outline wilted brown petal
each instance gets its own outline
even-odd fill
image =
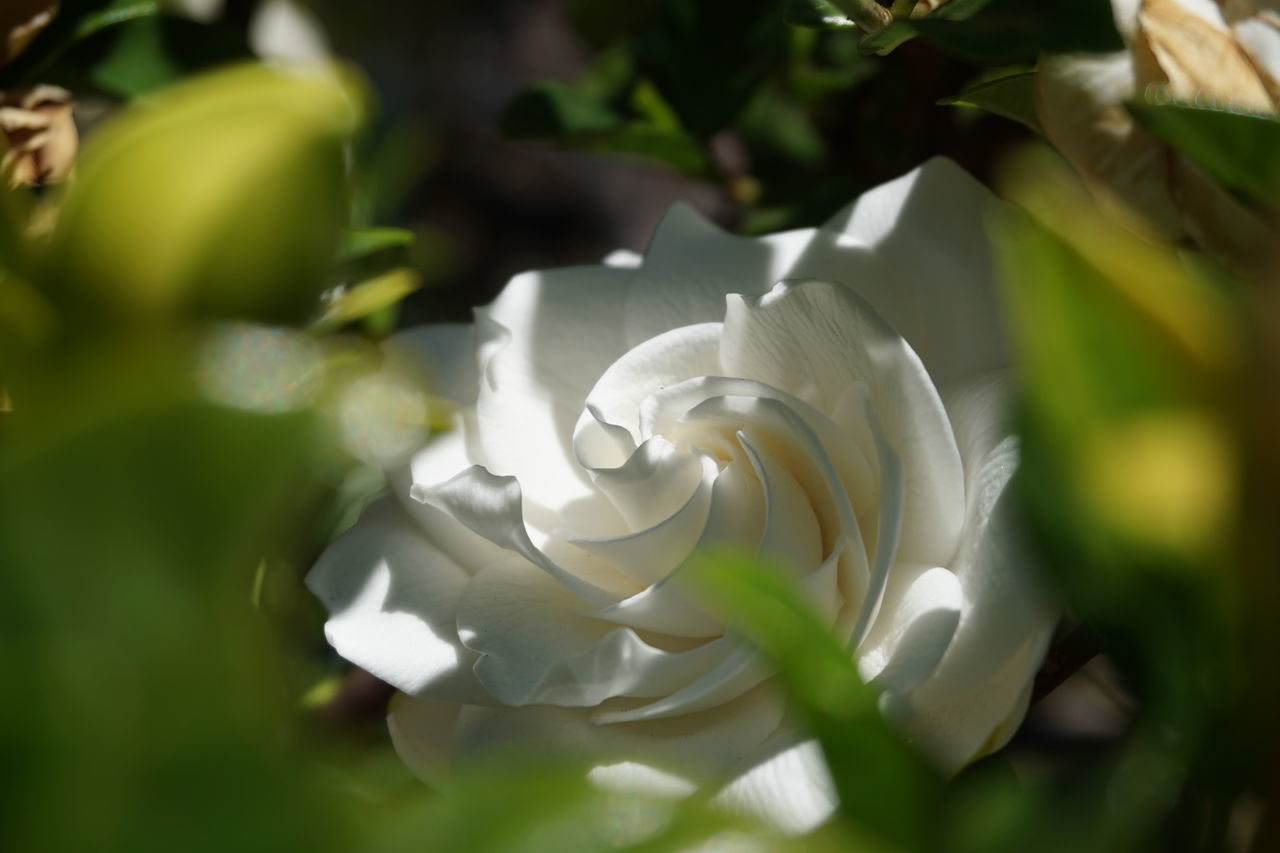
[[[1134,53],[1145,48],[1154,57],[1163,80],[1145,81],[1139,75],[1139,82],[1167,82],[1172,95],[1179,100],[1192,101],[1200,97],[1266,112],[1274,110],[1276,105],[1259,70],[1222,19],[1212,20],[1192,12],[1178,0],[1145,0],[1139,11]]]
[[[1264,241],[1265,230],[1260,220],[1184,156],[1137,127],[1122,105],[1135,92],[1134,66],[1142,63],[1124,54],[1096,58],[1066,57],[1043,60],[1037,78],[1036,109],[1049,140],[1071,163],[1104,202],[1118,201],[1141,216],[1149,227],[1167,240],[1189,239],[1220,256],[1242,260],[1249,258]]]
[[[11,187],[60,182],[68,174],[74,162],[78,146],[78,136],[72,115],[73,109],[71,94],[56,86],[40,85],[29,89],[0,94],[0,133],[3,137],[3,155],[0,159],[0,168]]]

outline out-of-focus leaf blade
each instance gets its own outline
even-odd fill
[[[333,300],[312,327],[322,332],[337,328],[397,304],[420,286],[420,277],[412,270],[401,268],[386,273],[352,287]]]
[[[1222,292],[1198,278],[1173,249],[1134,233],[1134,225],[1099,211],[1082,188],[1061,173],[1062,165],[1046,156],[1019,161],[1006,184],[1007,193],[1031,215],[1007,215],[997,224],[996,239],[1023,385],[1023,461],[1017,480],[1045,546],[1047,563],[1075,611],[1099,634],[1162,724],[1179,726],[1186,734],[1183,749],[1197,749],[1199,732],[1213,729],[1238,687],[1226,652],[1238,581],[1226,562],[1233,533],[1238,470],[1225,395],[1233,390],[1242,353],[1233,329],[1232,311]]]
[[[405,252],[414,244],[414,236],[412,232],[405,229],[390,227],[370,227],[349,230],[344,236],[339,251],[339,262],[351,262],[368,256],[385,252]]]
[[[500,123],[503,134],[512,139],[539,140],[556,139],[576,134],[604,132],[615,128],[623,123],[623,117],[596,100],[567,84],[557,81],[545,81],[521,92],[506,107]]]
[[[351,847],[339,805],[280,750],[285,715],[277,650],[246,594],[255,564],[267,550],[290,548],[289,532],[315,493],[309,473],[319,434],[309,414],[266,416],[212,406],[191,396],[188,384],[189,347],[146,342],[80,358],[66,356],[56,371],[27,370],[15,386],[0,462],[0,568],[6,593],[0,605],[0,666],[9,678],[30,688],[0,711],[0,751],[6,762],[0,818],[6,849],[39,850],[340,850]]]
[[[971,106],[1019,122],[1038,134],[1043,135],[1043,131],[1036,113],[1034,99],[1035,71],[1012,74],[981,82],[966,88],[956,95],[939,101],[940,105]]]
[[[663,162],[686,174],[701,176],[707,172],[707,160],[702,145],[681,131],[643,122],[631,121],[578,90],[563,83],[547,82],[521,93],[508,106],[501,123],[503,133],[510,138],[548,142],[579,150],[641,156]]]
[[[876,692],[860,679],[849,652],[825,628],[783,568],[743,553],[719,551],[704,555],[692,568],[694,582],[727,618],[777,664],[792,699],[802,709],[823,748],[839,793],[841,813],[860,831],[895,850],[928,850],[942,783],[933,768],[892,729],[879,712]]]

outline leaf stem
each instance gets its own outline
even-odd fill
[[[876,33],[882,30],[892,22],[894,18],[890,10],[881,5],[875,0],[834,0],[840,9],[862,29],[869,34]]]

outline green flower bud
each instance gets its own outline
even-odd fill
[[[286,71],[251,65],[216,72],[182,83],[131,107],[89,140],[78,168],[79,175],[63,199],[51,255],[52,272],[76,305],[119,316],[162,319],[180,315],[239,317],[278,322],[298,321],[314,311],[345,224],[347,207],[347,143],[360,124],[361,104],[357,89],[334,73]]]

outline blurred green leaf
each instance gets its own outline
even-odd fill
[[[1024,388],[1022,464],[1016,481],[1042,539],[1047,564],[1073,609],[1099,634],[1158,724],[1180,730],[1179,748],[1190,756],[1220,725],[1240,688],[1239,657],[1229,652],[1239,599],[1238,579],[1230,567],[1238,472],[1229,408],[1242,355],[1229,302],[1168,247],[1139,234],[1134,224],[1103,213],[1047,154],[1018,160],[1005,183],[1006,193],[1031,215],[1006,215],[996,225],[996,243]],[[1224,741],[1212,747],[1222,757],[1231,754]]]
[[[785,15],[787,23],[797,26],[816,29],[856,29],[856,23],[845,15],[840,9],[827,0],[786,0]]]
[[[1176,103],[1165,104],[1134,102],[1127,105],[1130,112],[1146,130],[1189,156],[1227,187],[1253,200],[1274,207],[1280,199],[1276,196],[1280,188],[1280,120],[1273,116],[1240,112],[1229,109]]]
[[[7,768],[0,786],[0,845],[9,850],[200,851],[350,850],[341,807],[282,746],[289,725],[277,650],[246,594],[260,556],[296,547],[289,534],[317,487],[310,473],[320,434],[310,414],[266,416],[202,404],[189,390],[192,349],[180,342],[147,341],[63,355],[50,369],[29,368],[14,386],[15,411],[5,414],[6,440],[0,448],[0,568],[6,593],[0,604],[0,669],[24,690],[0,709],[0,752]]]
[[[520,93],[508,104],[500,121],[502,134],[512,139],[537,140],[559,139],[577,134],[594,133],[615,129],[624,122],[624,118],[600,102],[569,85],[558,81],[544,81]]]
[[[1011,74],[980,82],[966,88],[954,96],[942,99],[937,103],[944,105],[974,107],[1021,123],[1036,133],[1043,136],[1043,131],[1035,110],[1035,71],[1028,71]]]
[[[355,285],[330,302],[321,316],[313,325],[314,330],[325,331],[335,329],[397,304],[420,286],[420,277],[412,270],[402,268],[396,269]]]
[[[403,252],[414,244],[414,236],[412,232],[402,228],[386,227],[368,227],[348,230],[344,235],[339,252],[339,260],[345,262],[353,261],[367,256],[384,252]]]
[[[729,620],[777,664],[791,699],[800,707],[823,748],[839,794],[841,813],[854,827],[892,850],[929,850],[941,793],[941,779],[927,761],[901,739],[879,712],[877,693],[860,679],[850,654],[821,622],[782,567],[741,552],[726,550],[706,554],[690,568],[692,581]]]
[[[707,172],[707,159],[701,145],[681,131],[641,122],[629,121],[621,115],[567,84],[549,81],[522,92],[508,106],[500,124],[504,135],[514,139],[549,142],[579,150],[641,156],[663,162],[686,174],[701,176]]]
[[[695,4],[676,0],[662,0],[653,21],[632,37],[631,45],[639,70],[650,79],[679,116],[686,131],[703,140],[734,121],[769,74],[777,68],[785,57],[786,31],[783,14],[783,0],[704,0]]]
[[[249,65],[193,78],[126,112],[96,133],[82,153],[78,179],[66,190],[51,251],[51,273],[75,301],[68,306],[75,312],[106,312],[109,316],[164,317],[183,312],[297,322],[313,309],[333,263],[347,215],[346,147],[361,121],[360,89],[337,77],[318,73],[300,75]]]

